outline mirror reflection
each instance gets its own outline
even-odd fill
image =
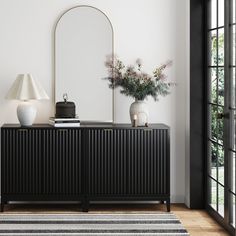
[[[107,70],[104,64],[107,55],[113,55],[113,31],[111,23],[104,13],[95,8],[87,6],[80,6],[71,9],[64,13],[57,24],[55,32],[55,102],[62,101],[63,94],[67,93],[69,100],[75,102],[77,114],[82,121],[113,121],[113,91],[108,88],[108,84],[101,79],[108,76]]]

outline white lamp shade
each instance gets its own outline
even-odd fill
[[[33,78],[31,74],[19,74],[14,82],[12,86],[8,92],[5,98],[8,99],[25,100],[34,100],[49,99],[49,98],[45,91],[39,83],[35,80]]]

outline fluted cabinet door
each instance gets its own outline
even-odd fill
[[[94,129],[88,131],[88,164],[89,194],[92,195],[111,195],[116,196],[120,195],[127,196],[142,196],[169,195],[169,158],[168,154],[169,150],[168,137],[168,130],[154,129],[149,129]]]
[[[37,129],[3,129],[1,134],[2,142],[2,157],[2,164],[1,168],[2,172],[1,176],[2,190],[2,195],[11,195],[15,194],[32,195],[41,194],[41,156],[42,152],[41,147],[41,130]]]
[[[87,131],[88,133],[88,155],[87,153],[88,161],[88,177],[89,181],[88,190],[88,194],[93,195],[121,195],[126,194],[126,154],[126,148],[127,144],[126,139],[126,130],[112,129],[92,129]]]
[[[46,195],[58,195],[63,196],[68,195],[76,195],[82,192],[81,178],[82,174],[82,160],[81,129],[44,129],[43,132],[43,159],[42,166],[43,170],[42,175],[43,188],[42,192]]]
[[[168,165],[169,159],[168,153],[169,149],[168,144],[168,130],[154,129],[138,129],[136,130],[129,130],[127,136],[129,143],[127,147],[127,173],[127,194],[134,195],[144,195],[148,196],[161,194],[164,195],[169,193],[169,169]]]

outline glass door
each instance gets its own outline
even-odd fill
[[[235,68],[236,64],[235,53],[235,34],[236,30],[235,11],[235,0],[209,0],[207,7],[207,17],[208,21],[207,28],[207,82],[208,86],[207,107],[207,121],[208,125],[207,134],[207,208],[212,215],[234,234],[235,230],[235,198],[236,194],[235,189],[235,155],[236,151],[235,144],[235,117],[236,113],[235,102]]]
[[[228,135],[229,139],[228,158],[229,158],[228,169],[229,169],[227,174],[228,180],[228,191],[229,195],[228,196],[229,202],[228,207],[229,205],[229,222],[231,226],[235,229],[235,221],[236,223],[235,215],[236,209],[235,204],[236,196],[236,192],[235,188],[236,184],[235,177],[236,179],[235,171],[236,173],[236,164],[235,160],[236,156],[236,85],[236,40],[236,14],[235,16],[236,8],[236,0],[230,0],[229,7],[229,90],[228,94],[229,100],[229,131]],[[235,233],[236,236],[236,230]]]

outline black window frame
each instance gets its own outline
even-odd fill
[[[210,214],[225,228],[232,234],[235,234],[235,229],[226,223],[229,222],[228,215],[225,220],[208,207],[207,183],[208,175],[208,135],[209,131],[208,126],[208,91],[209,87],[208,80],[208,26],[207,28],[209,13],[207,12],[208,8],[208,0],[190,0],[190,208],[195,209],[207,209]],[[227,55],[225,59],[226,61],[224,67],[225,77],[230,76],[231,78],[229,65],[231,56],[229,49],[231,41],[230,34],[230,22],[228,21],[229,17],[225,16],[225,49]],[[231,127],[234,116],[234,108],[229,111],[226,109],[224,115],[229,116],[229,119],[225,119],[224,128],[232,131]],[[226,142],[226,147],[232,146],[232,132],[230,136],[225,138]],[[230,81],[225,83],[225,90],[228,90],[228,94],[230,94],[231,79]],[[226,203],[226,213],[229,209],[229,197],[225,199]],[[230,10],[229,1],[225,1],[225,9]],[[229,96],[225,98],[225,106],[229,107]],[[225,165],[229,166],[231,165],[230,160],[225,159]],[[227,179],[225,189],[228,189],[231,184]],[[224,178],[228,178],[227,173],[226,173]]]

